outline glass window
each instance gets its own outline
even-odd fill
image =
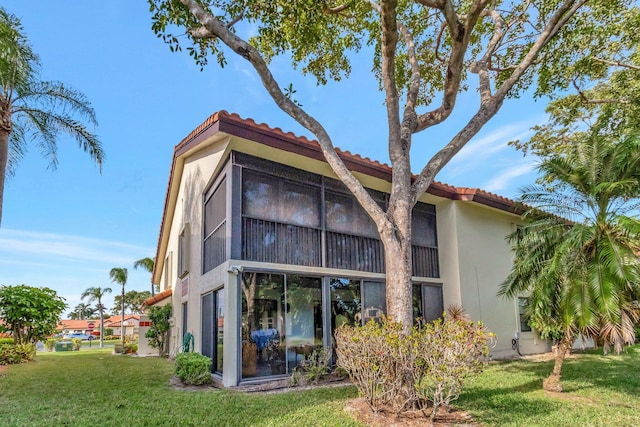
[[[384,282],[377,282],[363,281],[363,311],[362,315],[364,324],[371,320],[381,321],[384,314],[386,314],[386,291]]]
[[[214,372],[223,373],[223,348],[224,326],[224,289],[221,289],[215,292],[216,311],[215,332],[216,339],[215,341],[216,353],[215,351],[216,357],[214,361]]]
[[[286,334],[288,365],[288,373],[292,371],[304,357],[310,355],[316,347],[323,347],[322,318],[322,304],[321,279],[294,275],[287,275],[286,286],[287,291]]]
[[[422,204],[417,204],[412,213],[412,244],[414,245],[430,247],[437,247],[436,216],[432,205]]]
[[[520,326],[520,332],[531,332],[532,330],[528,323],[529,317],[527,313],[528,300],[527,298],[519,297],[518,300],[518,311]]]
[[[344,324],[353,326],[361,321],[361,302],[360,281],[337,278],[330,278],[331,309],[331,326],[333,331],[338,327]]]
[[[425,321],[432,321],[443,316],[444,308],[442,286],[438,284],[422,284],[422,285],[424,316]]]
[[[285,289],[284,275],[280,274],[254,273],[243,273],[241,285],[242,289],[242,377],[246,378],[276,375],[286,373],[285,321],[285,303],[284,299]]]

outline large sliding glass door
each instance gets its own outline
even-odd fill
[[[242,281],[242,378],[248,378],[269,376],[290,373],[305,355],[310,354],[316,346],[322,346],[323,335],[322,320],[322,282],[320,278],[268,273],[243,273]]]

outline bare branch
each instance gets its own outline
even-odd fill
[[[442,63],[446,63],[445,59],[440,57],[439,54],[439,49],[442,41],[442,37],[446,28],[447,28],[446,23],[443,22],[442,24],[436,40],[435,49],[435,55],[436,59],[440,61]]]
[[[632,64],[624,63],[617,61],[608,60],[595,57],[591,59],[611,65],[619,67],[626,68],[637,71],[640,71],[640,66],[637,66]]]
[[[393,228],[383,211],[368,193],[354,175],[348,169],[337,153],[329,135],[321,124],[298,106],[283,93],[268,67],[264,59],[254,47],[235,34],[214,16],[203,8],[197,0],[180,0],[207,30],[235,52],[250,62],[260,77],[265,88],[281,110],[288,114],[303,126],[314,134],[318,140],[319,145],[328,163],[336,174],[354,195],[360,204],[365,208],[377,225],[380,230]]]

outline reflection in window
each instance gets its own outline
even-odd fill
[[[325,201],[327,228],[330,231],[369,237],[378,239],[379,237],[375,224],[365,211],[353,197],[348,195],[327,191],[325,194]]]
[[[315,348],[323,344],[321,279],[292,275],[260,273],[243,273],[242,281],[242,377],[247,378],[289,374],[305,355],[310,354]]]
[[[361,312],[361,303],[360,282],[355,280],[332,278],[330,280],[331,306],[331,326],[333,332],[338,327],[344,324],[353,326],[360,322]]]

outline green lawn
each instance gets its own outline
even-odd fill
[[[172,372],[172,361],[153,357],[143,358],[111,355],[112,349],[90,350],[84,348],[79,352],[39,353],[34,362],[10,366],[0,373],[0,425],[17,426],[195,426],[362,426],[341,410],[346,400],[356,396],[355,388],[349,387],[270,395],[249,395],[236,392],[214,390],[193,392],[173,389],[168,385]]]
[[[456,406],[469,411],[485,425],[522,426],[640,426],[640,344],[627,349],[623,354],[603,356],[601,351],[588,351],[576,358],[566,360],[562,372],[565,392],[560,395],[547,393],[541,390],[542,381],[552,370],[553,362],[539,362],[523,361],[505,362],[492,365],[479,377],[469,383],[460,399],[456,402]]]
[[[266,395],[247,394],[213,389],[195,392],[173,389],[168,385],[173,363],[165,359],[113,356],[110,349],[84,349],[74,352],[40,353],[33,363],[11,366],[0,372],[0,425],[17,426],[157,426],[161,425],[254,426],[362,426],[343,410],[346,400],[356,396],[355,388],[349,387]],[[634,346],[621,356],[604,356],[591,352],[566,362],[563,376],[566,392],[560,397],[541,392],[542,379],[551,371],[551,362],[513,362],[493,364],[481,376],[470,382],[456,406],[471,413],[480,424],[488,426],[640,426],[640,346]]]

